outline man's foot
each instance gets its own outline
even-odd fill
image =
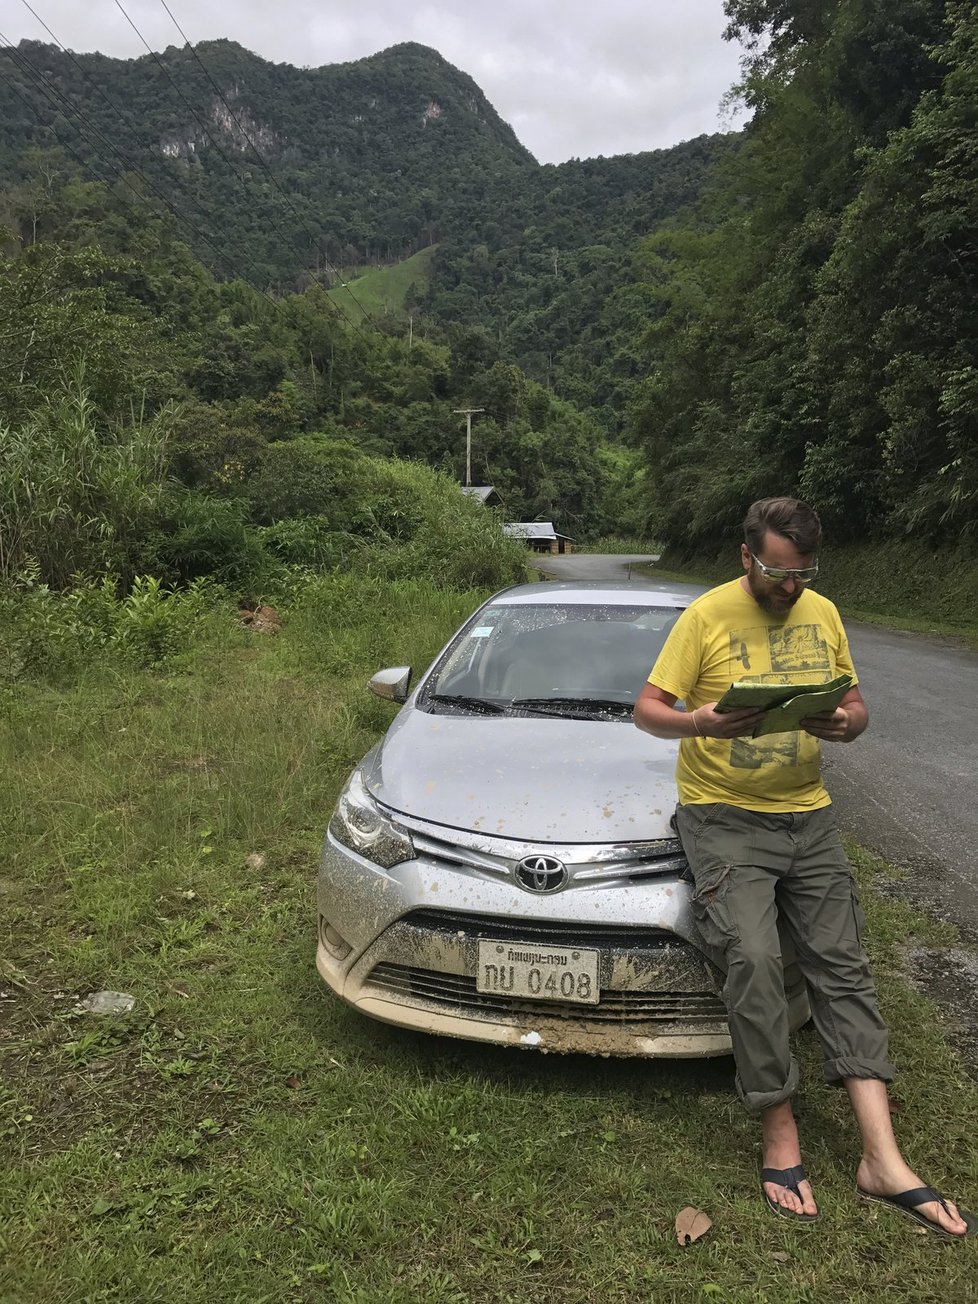
[[[961,1238],[975,1233],[978,1226],[970,1216],[963,1217],[955,1204],[949,1200],[944,1200],[928,1187],[903,1163],[890,1171],[863,1158],[857,1168],[856,1183],[858,1193],[865,1198],[889,1204],[912,1217],[917,1222],[940,1235]],[[920,1191],[923,1198],[921,1203],[905,1201],[893,1198]],[[926,1200],[928,1193],[938,1198]]]
[[[761,1117],[763,1140],[763,1169],[786,1170],[791,1170],[801,1165],[800,1143],[790,1100],[764,1111]],[[782,1182],[765,1180],[762,1171],[762,1186],[766,1199],[780,1211],[810,1220],[818,1211],[809,1182],[802,1172],[802,1179],[786,1185]]]
[[[777,1215],[802,1222],[813,1222],[818,1216],[804,1168],[799,1164],[786,1169],[763,1168],[761,1173],[762,1187],[768,1207]],[[791,1209],[785,1201],[786,1197],[792,1199],[796,1207]],[[807,1202],[811,1211],[804,1210]]]

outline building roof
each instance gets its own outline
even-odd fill
[[[485,503],[490,496],[496,493],[494,486],[480,485],[482,486],[463,486],[462,491],[464,494],[476,497],[481,501]]]
[[[573,541],[571,537],[555,531],[552,522],[524,522],[522,523],[503,523],[502,528],[503,532],[511,537],[527,540],[532,539],[556,539],[561,538]]]

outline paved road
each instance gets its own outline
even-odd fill
[[[533,566],[557,579],[566,580],[624,580],[630,577],[630,564],[638,562],[648,563],[658,561],[658,554],[607,555],[582,553],[560,556],[534,555],[530,561]]]
[[[978,940],[978,655],[940,640],[847,621],[851,649],[871,715],[870,730],[851,747],[824,747],[825,775],[843,825],[863,843],[912,871],[913,895],[940,916],[960,925],[965,933]]]
[[[847,621],[852,652],[871,714],[871,729],[852,746],[823,746],[826,779],[842,825],[861,843],[909,870],[908,893],[938,916],[958,924],[966,938],[978,941],[978,655],[940,640]],[[539,566],[558,579],[622,579],[628,576],[628,563],[651,558],[584,554],[540,559]]]

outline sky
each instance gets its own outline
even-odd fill
[[[740,47],[721,38],[725,22],[721,0],[519,0],[273,0],[119,0],[82,0],[28,0],[36,18],[22,0],[0,0],[0,30],[7,41],[51,38],[37,19],[43,20],[59,43],[77,52],[97,51],[124,59],[147,54],[127,15],[154,51],[183,42],[173,18],[193,43],[227,36],[269,61],[312,67],[360,59],[400,42],[413,41],[430,46],[475,80],[498,112],[540,163],[665,148],[698,135],[742,125],[721,109],[723,95],[738,78]]]

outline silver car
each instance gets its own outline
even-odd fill
[[[671,625],[699,588],[625,582],[529,584],[504,590],[482,605],[449,642],[409,696],[410,667],[382,670],[370,680],[373,691],[403,705],[383,740],[368,752],[347,783],[328,826],[319,872],[317,968],[334,992],[363,1013],[390,1023],[456,1037],[554,1051],[657,1057],[708,1056],[730,1052],[720,971],[694,924],[685,857],[673,827],[675,743],[657,740],[632,726],[632,707]],[[809,1015],[804,984],[790,961],[785,972],[793,1027]]]

